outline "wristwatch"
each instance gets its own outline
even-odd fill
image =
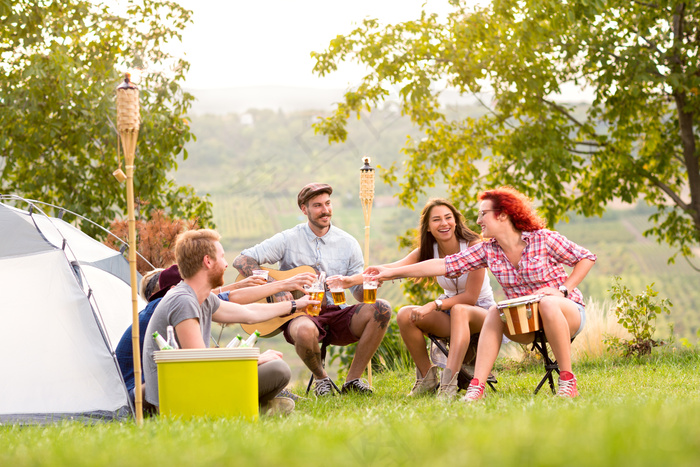
[[[434,301],[436,305],[436,310],[438,311],[442,311],[442,305],[443,301],[439,299],[437,299]]]
[[[568,288],[566,286],[562,285],[557,289],[564,295],[564,298],[568,298],[569,292]]]

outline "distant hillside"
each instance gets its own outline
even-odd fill
[[[240,113],[252,109],[269,109],[290,112],[308,109],[330,109],[333,103],[339,101],[343,95],[343,90],[337,89],[318,89],[295,87],[258,86],[222,89],[186,89],[196,97],[190,113],[198,115],[211,114],[222,115],[230,113]]]
[[[185,89],[196,97],[191,110],[192,115],[203,115],[207,114],[222,115],[233,113],[241,113],[251,109],[269,109],[277,111],[290,112],[302,111],[311,109],[322,110],[330,110],[334,104],[342,99],[345,91],[341,89],[320,89],[300,87],[268,86],[247,87],[216,89]],[[470,105],[474,103],[474,99],[462,97],[455,91],[445,91],[442,96],[441,101],[447,105]]]

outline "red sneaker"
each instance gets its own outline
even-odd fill
[[[466,394],[463,399],[465,402],[469,402],[476,401],[483,398],[485,388],[485,384],[483,383],[480,384],[478,379],[473,378],[469,385],[467,389]]]
[[[571,379],[565,380],[561,379],[561,376],[558,380],[558,390],[556,395],[557,397],[572,398],[579,396],[577,388],[577,382],[576,377],[572,375]]]

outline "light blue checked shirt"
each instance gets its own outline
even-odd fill
[[[287,270],[304,265],[312,266],[319,271],[324,271],[327,276],[338,275],[350,276],[361,273],[364,268],[364,263],[361,248],[357,240],[346,232],[332,225],[323,237],[317,237],[310,228],[307,223],[303,223],[275,235],[251,248],[243,250],[240,254],[252,258],[259,264],[274,264],[279,262],[279,270]],[[362,284],[351,288],[353,294],[356,298],[362,294]],[[329,304],[333,303],[330,294],[326,294]]]

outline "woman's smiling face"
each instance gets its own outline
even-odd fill
[[[442,205],[438,205],[431,208],[428,219],[429,219],[428,227],[430,232],[437,241],[446,241],[451,239],[454,235],[455,231],[456,221],[452,212],[447,206]]]

